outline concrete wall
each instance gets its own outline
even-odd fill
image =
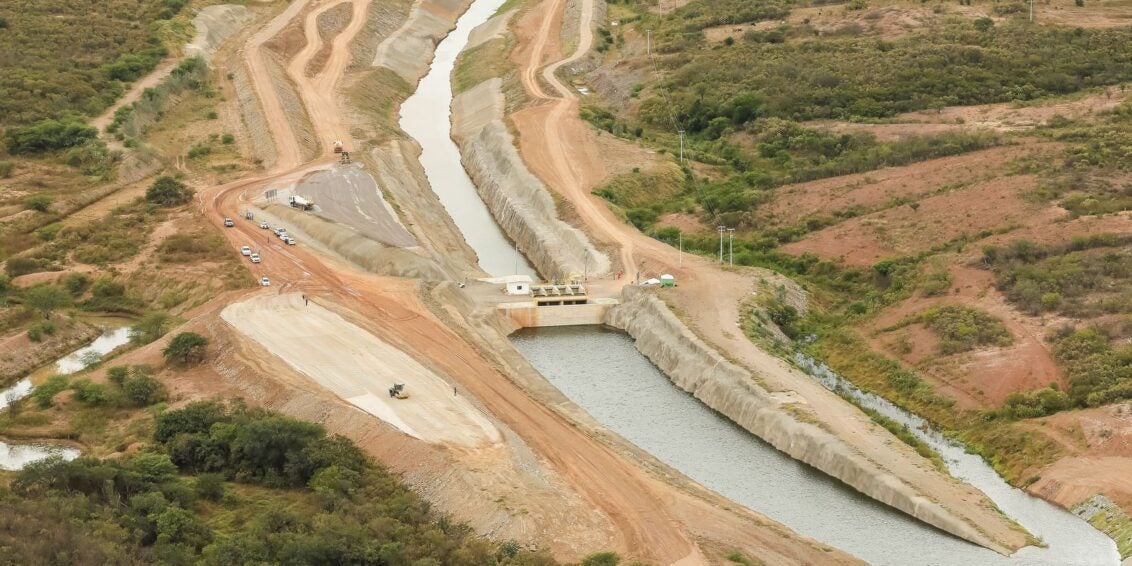
[[[609,309],[616,303],[548,306],[536,306],[534,302],[505,304],[498,307],[501,312],[505,313],[517,328],[589,325],[602,325]]]
[[[460,147],[462,162],[495,219],[520,250],[544,277],[564,279],[586,273],[596,275],[610,272],[610,261],[607,255],[597,250],[583,232],[559,219],[553,199],[545,186],[525,166],[503,121],[504,103],[500,78],[490,79],[455,97],[452,106],[453,138]]]
[[[1005,554],[1010,551],[988,537],[979,529],[862,456],[843,441],[815,425],[798,421],[788,412],[788,408],[759,385],[748,371],[730,362],[698,338],[653,294],[642,288],[626,286],[620,304],[610,309],[605,321],[608,325],[624,330],[634,338],[636,347],[677,385],[707,405],[783,452],[836,478],[869,496],[963,539]]]

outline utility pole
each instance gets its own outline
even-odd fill
[[[1029,20],[1032,24],[1033,20],[1033,0],[1030,0]]]
[[[724,233],[727,229],[725,226],[721,225],[717,227],[720,237],[719,259],[719,263],[722,264],[723,258],[723,237]]]
[[[733,258],[733,235],[736,229],[733,228],[728,228],[728,236],[729,258],[730,267],[734,267]]]
[[[684,142],[685,130],[679,128],[678,132],[679,136],[679,145],[680,143],[679,154],[680,164],[683,165],[684,163]]]
[[[679,244],[678,251],[679,249],[678,256],[678,264],[682,269],[682,231],[678,233],[678,240]]]
[[[646,29],[647,37],[647,54],[650,58],[651,56],[651,29],[647,30]]]

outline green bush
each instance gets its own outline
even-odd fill
[[[235,136],[229,133],[224,133],[221,139],[223,144],[228,145],[235,143]]]
[[[10,127],[4,132],[9,152],[13,154],[25,154],[52,151],[79,146],[97,137],[97,130],[74,118],[68,118],[61,120],[47,119],[25,127]]]
[[[24,205],[27,210],[31,210],[43,213],[49,212],[53,200],[50,196],[44,195],[33,195],[24,198]]]
[[[19,257],[11,257],[5,263],[5,271],[8,276],[14,278],[23,275],[40,271],[44,266],[42,261],[33,258]]]
[[[107,379],[116,385],[121,386],[125,381],[129,374],[129,370],[128,366],[123,365],[121,366],[114,366],[107,369]]]
[[[75,273],[70,273],[63,277],[61,281],[64,288],[73,296],[80,296],[91,286],[91,278],[85,273],[77,272]]]
[[[135,372],[123,381],[121,386],[124,399],[128,405],[135,407],[145,407],[166,400],[166,388],[160,381],[143,373]]]
[[[150,343],[162,337],[169,329],[173,322],[171,317],[166,313],[158,311],[148,313],[139,321],[130,328],[130,340],[136,345],[142,345]]]
[[[55,335],[56,329],[55,324],[49,321],[46,321],[30,326],[27,332],[28,339],[34,342],[38,342],[42,341],[44,335],[51,336]]]
[[[71,296],[64,289],[53,284],[37,284],[27,289],[24,293],[24,303],[27,308],[38,311],[48,318],[53,311],[71,305]]]
[[[90,405],[101,405],[106,403],[110,400],[110,395],[107,387],[103,384],[93,382],[87,378],[81,378],[71,382],[71,389],[75,391],[75,398],[81,402]]]
[[[61,375],[53,375],[47,379],[44,383],[35,388],[31,395],[35,400],[37,404],[40,408],[44,408],[51,407],[54,396],[70,387],[68,377]]]
[[[1012,336],[1001,320],[983,311],[963,306],[951,305],[927,309],[916,318],[940,338],[939,350],[941,354],[952,354],[969,351],[981,346],[1007,346],[1013,343]]]
[[[181,205],[189,201],[194,194],[194,191],[183,183],[172,177],[166,176],[162,176],[155,180],[155,182],[147,189],[145,197],[148,202],[168,207]]]
[[[169,343],[163,351],[166,362],[175,365],[187,366],[199,363],[205,358],[208,340],[195,332],[181,332],[172,338]]]

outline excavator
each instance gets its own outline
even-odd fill
[[[404,390],[405,385],[395,383],[389,390],[389,394],[391,398],[404,399],[409,398],[409,394],[406,392]]]

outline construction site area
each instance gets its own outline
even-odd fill
[[[442,514],[469,525],[480,537],[548,550],[556,560],[571,562],[608,550],[631,562],[686,565],[739,563],[788,564],[891,564],[1120,565],[1122,558],[1114,540],[1066,509],[1007,483],[988,463],[934,429],[928,421],[853,385],[821,361],[751,339],[756,302],[772,296],[804,313],[810,290],[769,269],[730,265],[721,226],[718,257],[693,253],[644,232],[596,191],[618,176],[661,170],[680,158],[597,129],[583,118],[585,92],[571,81],[590,65],[617,8],[600,0],[289,0],[261,0],[233,10],[242,16],[211,47],[209,63],[221,99],[219,117],[234,134],[234,146],[252,167],[235,173],[188,176],[197,196],[191,204],[257,285],[203,296],[177,327],[208,337],[208,361],[170,381],[176,404],[226,397],[316,423],[352,440]],[[837,199],[889,200],[890,193],[864,194],[887,181],[888,169],[844,186],[791,185],[766,205],[780,218],[805,216]],[[870,266],[887,256],[883,242],[859,244],[869,215],[796,241],[791,250]],[[126,352],[120,364],[159,364],[162,341]],[[879,345],[906,316],[894,310],[873,323]],[[1132,494],[1123,453],[1113,454],[1111,483]],[[952,206],[942,200],[906,213],[912,218]],[[1049,372],[1033,377],[1035,388],[1051,380]],[[1081,487],[1074,498],[1092,497],[1097,490]],[[215,39],[204,17],[199,32]],[[980,220],[956,213],[955,223]]]

